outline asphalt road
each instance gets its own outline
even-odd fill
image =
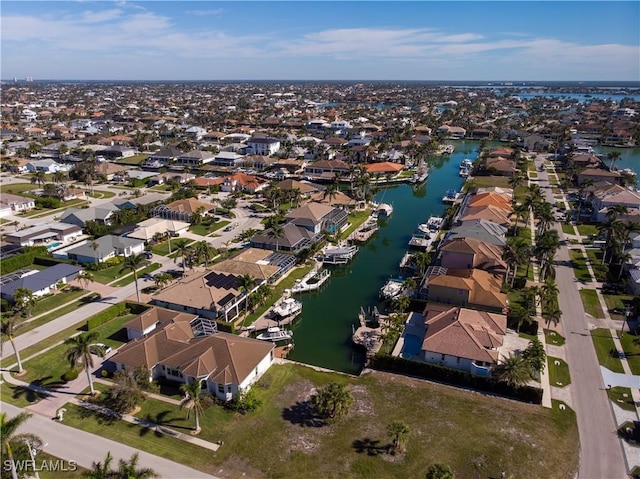
[[[580,443],[580,456],[578,478],[583,479],[623,479],[628,477],[620,441],[617,436],[615,420],[602,378],[599,364],[591,338],[588,322],[578,290],[580,283],[576,281],[569,259],[569,244],[563,244],[556,255],[556,281],[559,291],[558,300],[562,316],[561,322],[566,340],[565,349],[570,372],[573,403],[577,418]],[[538,171],[538,181],[548,202],[555,203],[551,189],[544,187],[549,184],[547,173]],[[563,235],[560,223],[556,223],[554,227],[558,232],[562,242]],[[536,160],[537,168],[543,161]]]

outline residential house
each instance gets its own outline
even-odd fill
[[[168,219],[156,218],[145,220],[137,224],[135,230],[127,234],[127,237],[132,238],[140,239],[148,242],[153,239],[156,235],[177,237],[188,230],[190,223]]]
[[[173,147],[168,147],[160,150],[150,155],[145,161],[142,166],[146,168],[159,168],[174,163],[177,158],[178,158],[185,153],[181,150]]]
[[[502,260],[503,248],[494,244],[482,242],[476,239],[467,237],[450,239],[441,244],[439,248],[441,266],[447,268],[478,268],[496,275],[505,275],[507,268],[506,262]]]
[[[513,212],[511,196],[506,194],[501,194],[493,192],[487,192],[485,193],[478,193],[469,197],[467,204],[471,207],[487,206],[491,205],[504,210],[509,213]]]
[[[578,178],[577,180],[579,185],[583,185],[581,184],[588,180],[594,183],[606,181],[615,184],[620,184],[622,176],[620,172],[616,171],[610,171],[606,169],[602,168],[587,168],[578,173]]]
[[[490,157],[486,158],[484,165],[485,169],[499,176],[504,176],[511,177],[516,175],[519,170],[515,166],[514,161],[503,157]]]
[[[34,172],[38,171],[46,173],[55,173],[61,171],[69,171],[71,166],[58,163],[51,159],[43,159],[41,160],[32,160],[27,163],[26,168],[28,172]]]
[[[347,224],[348,213],[342,209],[314,202],[310,202],[305,205],[289,211],[286,216],[287,221],[296,225],[301,226],[315,233],[320,233],[323,231],[327,231],[332,234],[339,232]]]
[[[592,207],[592,220],[599,222],[603,222],[607,221],[607,215],[611,207],[618,205],[626,207],[627,211],[626,215],[619,215],[621,218],[627,215],[637,215],[640,211],[640,193],[629,189],[619,185],[606,182],[607,183],[595,185],[589,197]]]
[[[120,209],[130,208],[135,209],[139,207],[148,206],[158,203],[167,199],[168,195],[161,193],[150,193],[148,192],[138,197],[132,197],[124,199],[120,198],[114,198],[111,203],[118,207]]]
[[[287,223],[282,227],[282,231],[278,236],[274,236],[272,230],[266,230],[255,235],[251,238],[250,243],[252,247],[281,252],[288,252],[293,254],[297,254],[304,249],[307,249],[322,239],[323,235],[319,233],[315,233],[307,228],[291,223]]]
[[[6,216],[10,214],[16,214],[27,211],[35,208],[35,200],[32,198],[16,195],[9,193],[0,192],[0,212],[0,216]]]
[[[63,254],[70,259],[82,263],[92,263],[96,264],[117,256],[124,256],[126,257],[142,253],[145,245],[143,240],[135,238],[130,238],[121,236],[107,235],[86,242],[80,245],[62,252],[53,254],[60,258]]]
[[[437,129],[437,133],[443,136],[448,139],[463,139],[466,135],[466,130],[462,127],[443,125]]]
[[[200,201],[194,198],[188,198],[186,199],[178,200],[165,205],[159,205],[152,210],[152,216],[168,219],[172,219],[186,222],[190,222],[193,214],[198,213],[204,216],[208,215],[213,210],[215,210],[215,205]]]
[[[213,153],[207,151],[197,150],[192,151],[188,152],[181,155],[175,159],[175,163],[186,166],[191,166],[191,167],[204,165],[213,162],[215,157]]]
[[[256,176],[240,172],[224,177],[224,178],[221,184],[221,191],[225,192],[242,191],[246,193],[254,194],[266,188],[269,184],[269,183]]]
[[[263,137],[255,137],[247,139],[248,153],[251,154],[269,156],[273,155],[279,150],[281,145],[280,140],[275,138]]]
[[[490,311],[505,312],[508,305],[507,295],[501,292],[502,281],[500,277],[479,269],[451,269],[440,267],[429,267],[421,287],[421,293],[428,301],[480,309]]]
[[[110,146],[100,152],[105,158],[112,160],[117,160],[127,158],[135,155],[138,153],[136,149],[132,147],[119,145],[113,145],[115,146]]]
[[[459,238],[473,238],[482,242],[496,245],[502,247],[506,246],[506,238],[507,228],[491,221],[482,219],[475,219],[461,222],[451,228],[444,238],[442,242]]]
[[[457,223],[476,219],[484,219],[498,224],[507,227],[510,225],[509,213],[504,209],[491,205],[486,206],[481,206],[461,208],[457,218]]]
[[[213,160],[213,164],[220,166],[234,167],[239,165],[244,161],[245,157],[242,155],[232,151],[221,151],[216,154]]]
[[[48,222],[6,234],[4,238],[6,242],[23,246],[33,246],[46,245],[52,241],[66,242],[71,241],[82,234],[82,230],[78,225],[53,222]]]
[[[311,183],[307,181],[300,181],[292,179],[286,179],[276,184],[277,188],[283,191],[293,191],[297,190],[303,199],[308,199],[313,194],[322,191],[324,188],[318,186]]]
[[[457,307],[451,307],[435,304],[427,304],[422,314],[413,312],[408,319],[403,336],[414,335],[420,343],[419,352],[411,359],[462,371],[479,376],[489,376],[491,369],[499,363],[500,349],[503,344],[507,329],[507,319],[505,315]]]
[[[109,162],[98,162],[96,166],[96,171],[100,176],[104,176],[108,181],[112,181],[116,175],[122,174],[130,169],[130,167],[119,165]]]
[[[31,271],[12,281],[3,283],[0,293],[1,297],[12,302],[15,292],[18,288],[25,288],[31,291],[35,297],[40,297],[49,294],[58,289],[77,277],[82,268],[69,264],[60,263],[40,271],[35,270]]]
[[[185,383],[202,382],[204,391],[208,391],[222,401],[229,401],[248,389],[266,372],[274,360],[275,344],[226,333],[215,333],[196,336],[198,317],[179,313],[167,312],[158,308],[152,308],[128,323],[128,330],[137,327],[145,327],[149,332],[130,341],[119,349],[109,360],[115,364],[117,370],[132,370],[143,365],[149,368],[150,380],[162,378],[177,382]]]
[[[63,223],[73,224],[82,227],[84,227],[88,221],[94,221],[106,225],[111,225],[113,221],[113,215],[120,209],[111,203],[104,203],[101,205],[88,208],[68,208],[60,217],[60,221]]]
[[[337,176],[349,176],[350,168],[348,164],[340,160],[319,160],[309,165],[304,168],[304,175],[309,179],[332,180]]]
[[[377,175],[384,176],[388,175],[391,176],[395,176],[401,172],[404,167],[402,164],[387,162],[379,162],[375,163],[371,163],[363,166],[365,170],[369,175],[371,177],[376,177]]]

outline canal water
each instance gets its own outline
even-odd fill
[[[383,310],[378,301],[378,291],[390,277],[396,277],[399,273],[399,262],[408,248],[408,242],[419,223],[423,223],[432,215],[443,215],[447,206],[441,201],[448,189],[455,188],[458,192],[465,180],[458,175],[460,162],[465,158],[476,159],[479,141],[454,141],[456,149],[453,155],[436,159],[431,165],[426,186],[400,185],[382,190],[376,196],[376,201],[392,204],[394,209],[392,216],[384,222],[379,230],[369,242],[361,246],[360,251],[348,266],[332,269],[332,276],[319,292],[301,294],[299,298],[303,303],[303,312],[294,327],[295,346],[288,359],[357,375],[364,365],[364,355],[351,346],[352,327],[357,327],[360,307],[368,308],[376,305]]]

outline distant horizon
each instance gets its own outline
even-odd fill
[[[2,50],[1,64],[3,76],[84,81],[281,81],[288,77],[303,81],[452,81],[444,79],[495,78],[510,78],[509,82],[525,82],[532,78],[539,82],[596,81],[640,81],[640,2],[634,1],[411,1],[239,1],[139,1],[135,0],[61,1],[3,1],[0,14]],[[397,80],[384,79],[392,74]]]

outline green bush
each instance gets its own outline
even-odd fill
[[[114,305],[88,318],[86,325],[88,331],[89,331],[119,316],[131,313],[135,314],[139,314],[149,308],[149,306],[138,303],[133,303],[123,302]]]
[[[1,298],[0,301],[0,311],[3,312],[7,312],[11,311],[11,305],[7,299]]]
[[[43,246],[39,246],[37,247],[32,247],[24,248],[22,253],[0,261],[0,270],[3,275],[9,273],[25,268],[34,263],[34,258],[37,256],[48,256],[48,250]]]
[[[62,207],[62,202],[58,198],[50,197],[36,197],[34,200],[36,207],[43,208],[54,209]]]
[[[235,327],[234,323],[221,321],[216,320],[218,330],[222,332],[226,332],[228,333],[235,334]]]
[[[51,257],[46,257],[38,256],[34,258],[33,263],[38,265],[45,266],[54,266],[58,264],[63,263],[72,264],[76,262],[69,260],[59,259]]]
[[[375,369],[390,371],[419,377],[444,383],[483,391],[530,403],[538,404],[542,403],[542,389],[528,386],[513,387],[506,384],[494,381],[488,378],[473,375],[463,371],[447,368],[436,365],[403,359],[384,354],[378,353],[373,358],[370,366]]]
[[[61,377],[62,381],[68,382],[76,379],[79,375],[79,371],[76,369],[70,369],[64,373]]]

